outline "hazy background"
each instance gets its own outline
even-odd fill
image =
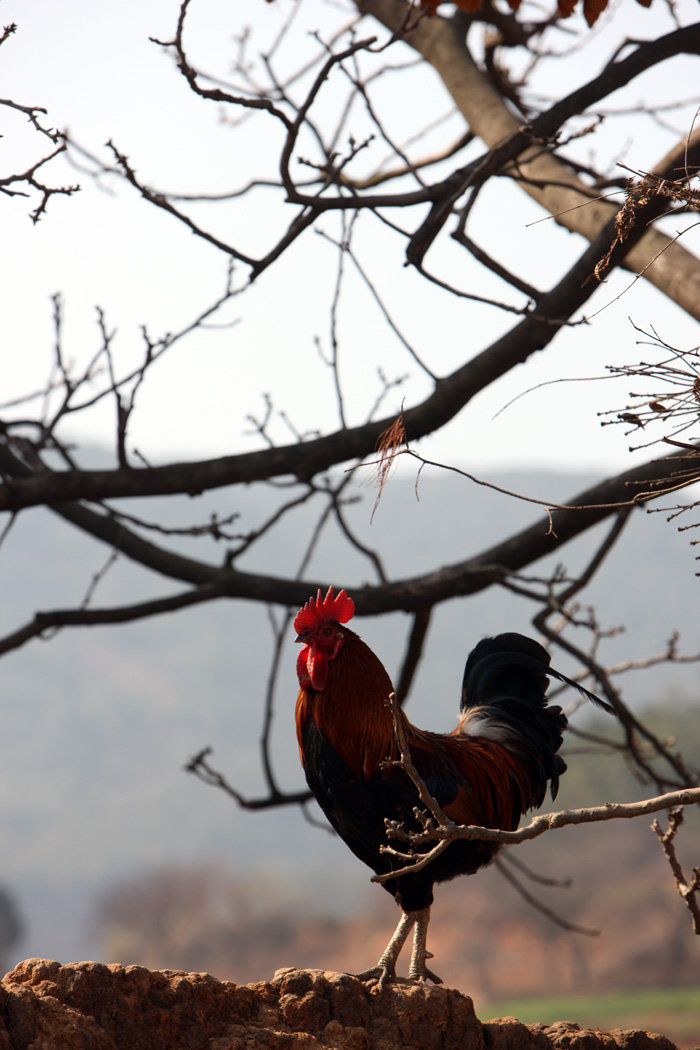
[[[264,790],[257,745],[272,640],[265,609],[224,601],[147,623],[61,632],[2,658],[0,880],[13,894],[25,929],[12,954],[208,967],[221,975],[268,976],[274,964],[362,966],[372,937],[385,938],[394,920],[394,906],[342,844],[292,810],[247,813],[182,770],[188,759],[205,745],[234,785],[253,797]],[[54,198],[38,226],[31,226],[23,200],[2,198],[0,402],[43,389],[54,357],[51,294],[62,292],[64,351],[73,362],[85,361],[99,346],[95,307],[104,308],[121,369],[142,358],[141,324],[157,335],[188,325],[224,289],[224,269],[215,252],[112,178],[91,179],[77,153],[50,166],[51,182],[82,183],[72,199]],[[134,5],[3,1],[3,21],[19,28],[0,54],[0,96],[47,107],[49,124],[67,129],[86,152],[110,161],[105,142],[111,137],[149,183],[185,193],[240,188],[279,145],[246,125],[233,131],[218,108],[193,98],[170,58],[147,38],[172,38],[178,4],[153,0]],[[153,462],[245,451],[260,442],[246,415],[263,413],[266,392],[299,423],[328,430],[337,425],[331,380],[314,343],[327,344],[336,250],[311,235],[226,309],[219,325],[180,343],[159,363],[140,395],[129,438]],[[694,346],[698,328],[643,282],[615,273],[589,304],[602,315],[567,332],[565,352],[557,343],[488,390],[420,450],[541,500],[566,501],[591,482],[641,461],[620,427],[601,427],[598,413],[624,405],[629,383],[604,379],[606,366],[646,355],[634,326],[655,329],[674,346]],[[580,984],[585,967],[604,986],[612,973],[652,981],[645,968],[685,916],[656,842],[644,826],[640,850],[618,831],[552,840],[542,858],[561,878],[579,871],[577,911],[585,922],[608,924],[602,949],[578,947],[571,935],[557,942],[539,926],[500,956],[518,960],[545,944],[542,965]],[[477,551],[540,516],[534,507],[474,487],[466,479],[424,471],[415,495],[415,471],[397,470],[371,523],[375,491],[366,484],[347,513],[361,537],[382,549],[390,573],[409,574]],[[604,626],[627,628],[605,646],[607,663],[662,652],[672,632],[680,629],[683,653],[700,649],[695,551],[664,515],[640,512],[583,601],[595,603]],[[108,552],[44,510],[31,510],[10,529],[0,553],[0,634],[8,633],[40,610],[79,604]],[[438,372],[447,372],[511,324],[484,307],[447,301],[400,262],[394,242],[360,223],[359,235],[386,303]],[[504,629],[527,630],[534,608],[494,588],[470,601],[449,602],[436,613],[408,712],[414,722],[439,731],[454,727],[464,658],[478,637]],[[670,84],[661,70],[635,82],[605,127],[610,158],[645,169],[689,128],[698,67],[682,59]],[[359,279],[350,273],[338,316],[350,422],[363,418],[380,356],[390,376],[408,373],[387,412],[418,400],[426,382],[393,337]],[[532,259],[542,285],[581,250],[578,240],[544,220],[537,207],[507,186],[488,214],[490,244],[509,252],[516,267]],[[187,20],[192,61],[223,76],[246,20],[260,49],[273,38],[290,8],[287,0],[240,5],[200,0]],[[445,889],[441,936],[498,948],[493,908],[508,917],[516,896],[496,872]],[[636,708],[651,704],[670,713],[667,734],[697,701],[700,670],[691,663],[628,676],[625,695]],[[649,12],[625,0],[608,13],[568,68],[580,84],[608,56],[621,11],[625,35],[645,37],[668,29],[663,4]],[[280,206],[260,196],[258,209],[198,205],[197,216],[243,242],[270,244],[281,227]],[[274,757],[285,789],[302,786],[293,723],[295,650],[289,638],[274,723]],[[264,517],[267,495],[229,489],[176,506],[157,500],[140,508],[144,517],[166,508],[174,523],[205,521],[214,506],[241,513],[241,530]],[[206,959],[183,933],[182,952],[145,921],[167,897],[176,903],[167,918],[207,930],[233,922],[233,941]],[[311,524],[302,511],[250,556],[246,568],[286,571],[297,563]],[[106,403],[67,424],[66,435],[91,446],[86,463],[109,459],[114,408]],[[162,593],[162,582],[119,560],[99,587],[104,605]],[[400,667],[407,617],[400,614],[355,625],[393,673]],[[22,115],[5,113],[2,148],[18,170],[35,160],[41,148]],[[364,583],[367,568],[328,539],[313,563],[318,578]],[[449,105],[429,70],[410,107],[393,105],[407,132]],[[640,140],[633,108],[666,92],[691,100]],[[632,870],[654,891],[657,938],[622,957],[630,930],[642,930],[650,901],[626,892]],[[461,960],[457,945],[443,975],[461,986],[499,968]],[[243,919],[272,913],[278,934],[266,956],[256,955],[261,926],[246,940]],[[592,786],[624,790],[598,773],[580,780],[571,757],[571,805],[591,801]],[[571,573],[580,569],[602,533],[598,529],[562,552]],[[310,22],[326,33],[339,20],[335,5],[309,0]],[[664,972],[696,974],[684,946]],[[513,397],[554,378],[581,379],[535,390],[496,416]],[[141,946],[129,927],[129,910],[149,933]],[[691,0],[675,7],[685,21],[698,10]],[[608,952],[607,963],[584,962],[588,952]],[[282,914],[298,922],[281,941]],[[489,916],[490,928],[473,935],[478,916]],[[629,796],[647,794],[648,785],[626,785]],[[206,917],[194,908],[205,898],[214,904]],[[275,439],[291,440],[278,419]],[[612,928],[613,914],[624,914],[623,929]],[[697,230],[683,243],[697,251]]]
[[[97,896],[109,885],[157,866],[217,862],[233,875],[247,878],[271,868],[287,887],[292,901],[303,886],[311,900],[348,913],[369,889],[369,874],[334,837],[311,826],[296,809],[249,813],[182,770],[189,757],[208,744],[214,748],[213,762],[242,793],[253,797],[265,792],[257,748],[271,637],[264,609],[222,600],[203,607],[124,627],[67,630],[46,641],[36,641],[3,658],[3,730],[0,738],[2,878],[16,896],[28,929],[15,954],[75,959],[104,955],[92,913]],[[605,627],[626,626],[625,633],[605,644],[605,660],[612,663],[661,652],[674,629],[681,630],[680,651],[700,651],[693,552],[663,516],[639,513],[586,600],[595,602]],[[471,488],[463,479],[441,477],[421,481],[417,503],[412,478],[398,475],[386,490],[373,524],[367,524],[374,494],[350,511],[360,533],[377,542],[390,537],[388,570],[424,569],[436,544],[449,562],[465,549],[476,550],[534,518],[531,508],[495,494],[480,495],[480,515],[469,515]],[[0,567],[0,589],[4,597],[0,629],[4,633],[36,610],[79,600],[91,572],[101,568],[105,555],[97,543],[87,546],[77,531],[37,509],[23,516],[22,525],[8,534]],[[407,713],[417,724],[446,732],[455,724],[464,659],[478,637],[504,629],[528,630],[535,607],[494,588],[474,600],[448,603],[434,615],[425,658]],[[697,705],[699,666],[665,665],[651,672],[629,674],[624,693],[633,705]],[[303,786],[293,722],[296,650],[290,635],[284,660],[274,726],[274,754],[282,786],[291,791]],[[403,653],[406,617],[358,620],[357,628],[395,674]],[[579,490],[590,477],[543,474],[494,476],[517,490],[563,499]],[[120,560],[104,581],[103,603],[126,601],[140,573]],[[291,549],[306,538],[302,523],[297,531],[285,525],[283,542],[271,542],[265,555],[269,571],[284,565]],[[595,537],[588,537],[567,549],[565,562],[572,572],[581,567]],[[318,572],[333,574],[337,559],[331,542],[321,555]],[[672,897],[671,876],[659,891]],[[606,881],[601,857],[600,885]],[[196,500],[201,513],[208,499]]]

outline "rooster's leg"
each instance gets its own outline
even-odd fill
[[[377,979],[377,987],[382,991],[386,982],[394,979],[396,975],[395,970],[397,960],[401,950],[416,920],[417,915],[423,914],[402,912],[401,918],[385,950],[376,966],[357,975],[359,979],[364,980]]]
[[[430,980],[436,984],[441,984],[442,980],[426,967],[426,960],[433,956],[427,949],[427,932],[430,915],[430,906],[414,914],[415,922],[414,938],[409,971],[409,979],[424,981]]]

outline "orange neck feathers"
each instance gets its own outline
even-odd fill
[[[296,708],[297,734],[301,753],[301,734],[308,721],[312,720],[347,766],[359,776],[369,779],[377,770],[381,762],[397,756],[392,718],[385,701],[394,689],[391,680],[380,660],[355,633],[343,627],[344,641],[335,657],[329,661],[328,678],[324,689],[318,692],[302,687],[299,692]]]

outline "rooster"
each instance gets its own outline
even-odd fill
[[[324,598],[320,591],[298,611],[293,625],[302,647],[296,664],[300,687],[296,707],[296,727],[301,760],[309,787],[333,828],[358,858],[382,876],[404,866],[404,861],[388,852],[387,821],[399,822],[408,831],[420,831],[418,790],[403,769],[392,764],[400,758],[393,719],[386,702],[394,687],[381,661],[354,631],[345,626],[354,614],[354,603],[343,589],[336,596],[331,586]],[[400,713],[413,764],[444,813],[456,823],[515,830],[523,813],[542,804],[549,783],[553,799],[566,764],[557,753],[568,721],[560,707],[546,705],[547,675],[573,686],[598,705],[611,711],[606,703],[549,666],[549,653],[537,642],[514,632],[480,640],[467,659],[462,686],[461,716],[457,728],[447,735],[417,729]],[[456,840],[424,868],[382,882],[401,907],[401,919],[377,965],[358,976],[377,981],[380,988],[395,977],[398,956],[411,930],[415,930],[408,977],[414,980],[442,982],[428,967],[427,933],[434,883],[473,873],[491,861],[500,848],[496,842]]]

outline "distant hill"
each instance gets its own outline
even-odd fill
[[[0,879],[18,898],[29,930],[16,954],[80,958],[99,955],[97,934],[88,921],[94,897],[109,881],[157,866],[216,861],[243,878],[282,860],[287,879],[310,879],[321,902],[326,892],[350,911],[366,890],[368,874],[327,834],[312,827],[296,810],[247,814],[182,771],[187,758],[207,744],[214,748],[214,761],[238,787],[253,796],[263,790],[258,750],[261,708],[270,656],[270,633],[265,610],[249,604],[221,601],[151,621],[117,627],[65,631],[46,641],[35,641],[3,658],[0,818],[2,857]],[[414,475],[394,475],[370,524],[374,490],[359,488],[362,501],[346,507],[347,518],[364,541],[380,547],[388,573],[411,575],[436,565],[436,550],[444,563],[462,559],[540,517],[537,508],[475,487],[457,476],[423,473],[416,498]],[[689,543],[659,516],[639,512],[583,602],[595,602],[603,626],[627,625],[626,633],[612,638],[606,651],[611,662],[661,651],[673,630],[682,630],[681,647],[700,650],[696,565]],[[39,610],[80,603],[93,575],[104,567],[108,552],[42,509],[21,514],[0,550],[1,633],[11,631]],[[494,588],[472,599],[449,602],[435,615],[409,709],[412,720],[438,730],[453,727],[464,657],[478,637],[506,628],[528,631],[534,608],[508,592]],[[293,730],[294,648],[290,637],[275,717],[274,755],[282,785],[292,790],[302,784]],[[629,676],[628,695],[636,705],[673,697],[684,703],[697,702],[700,669],[695,665],[662,666],[649,676]],[[298,563],[312,519],[304,509],[273,531],[245,568],[287,572]],[[98,588],[96,603],[124,602],[171,591],[171,584],[147,575],[120,559]],[[491,477],[506,488],[550,500],[567,500],[595,478],[534,473]],[[312,575],[350,584],[372,578],[368,560],[341,552],[332,533],[323,539]],[[356,623],[393,674],[400,664],[408,618],[400,614]],[[184,511],[172,505],[173,523],[206,519],[215,502],[238,509],[238,491],[188,501]],[[527,572],[542,576],[561,558],[575,574],[585,563],[596,537],[585,537]],[[265,512],[265,499],[250,491],[241,510],[240,529],[250,528]],[[145,517],[171,503],[155,500],[138,510]],[[211,544],[211,562],[222,559],[222,548]],[[337,890],[327,891],[330,870]]]

